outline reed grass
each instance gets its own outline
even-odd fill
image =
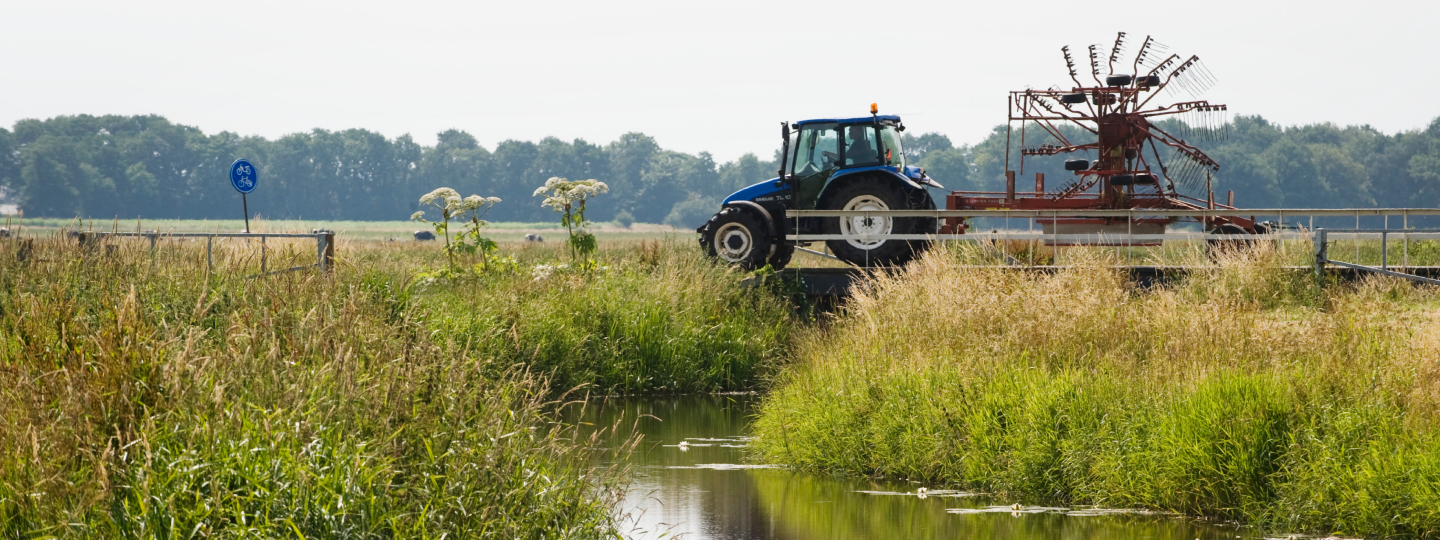
[[[341,242],[332,275],[307,270],[257,277],[258,245],[237,241],[216,244],[214,269],[208,272],[203,242],[163,242],[152,256],[147,242],[116,240],[116,249],[86,248],[59,234],[0,242],[0,449],[0,535],[7,538],[296,537],[316,538],[453,537],[554,538],[614,537],[622,471],[614,454],[628,447],[596,442],[607,434],[564,422],[568,388],[645,391],[742,386],[755,380],[759,362],[773,360],[789,326],[785,304],[733,286],[738,277],[660,243],[602,248],[611,269],[538,283],[526,270],[420,283],[417,273],[444,263],[435,245]],[[555,248],[512,246],[518,265],[555,260]],[[646,369],[672,383],[626,382],[618,373]],[[611,331],[611,344],[598,346],[588,332]],[[314,250],[300,242],[292,255],[301,260]],[[515,312],[540,315],[533,319],[510,318]],[[272,244],[271,257],[291,248]],[[706,374],[681,376],[682,368]]]
[[[755,423],[757,459],[806,469],[904,477],[992,492],[1019,502],[1152,508],[1254,523],[1275,530],[1428,539],[1440,534],[1440,294],[1399,281],[1373,279],[1357,284],[1318,284],[1309,273],[1284,269],[1310,246],[1294,245],[1221,253],[1218,263],[1196,270],[1173,286],[1138,289],[1109,267],[1119,261],[1102,250],[1066,250],[1067,268],[1030,273],[961,264],[985,256],[960,245],[937,249],[899,274],[875,276],[832,321],[798,338],[795,363],[778,375]]]
[[[414,288],[427,326],[445,337],[444,348],[495,359],[496,365],[521,364],[551,377],[560,386],[590,384],[615,394],[708,392],[753,389],[772,368],[785,360],[791,336],[801,320],[792,316],[793,307],[781,297],[763,289],[736,286],[744,275],[712,263],[691,245],[674,242],[641,242],[630,247],[600,252],[600,267],[592,272],[558,271],[548,277],[537,277],[522,264],[520,276],[489,273],[470,281],[433,287],[422,284]]]

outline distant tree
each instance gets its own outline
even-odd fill
[[[718,187],[719,176],[709,155],[702,153],[701,157],[670,151],[661,151],[651,154],[632,193],[629,210],[639,222],[659,223],[667,217],[674,204]]]
[[[923,160],[913,163],[923,168],[928,176],[948,189],[955,190],[974,190],[980,187],[971,182],[972,158],[970,148],[961,148],[945,149],[927,152]]]
[[[641,133],[631,132],[623,135],[617,140],[606,146],[605,153],[608,159],[610,175],[608,181],[616,201],[615,205],[616,209],[627,209],[633,212],[637,201],[634,195],[639,192],[641,176],[650,160],[652,155],[661,150],[654,139]]]
[[[90,190],[88,173],[75,145],[64,137],[45,135],[29,144],[24,154],[21,174],[22,180],[21,194],[27,211],[33,216],[66,217],[83,216],[85,211],[83,195]]]
[[[768,163],[763,163],[752,153],[746,153],[735,160],[719,166],[718,172],[720,180],[715,195],[723,195],[756,183],[774,178],[776,174],[776,168],[770,167]]]
[[[948,150],[952,149],[953,145],[948,136],[932,132],[919,135],[912,135],[904,132],[901,137],[901,145],[907,162],[918,163],[927,156],[930,152]]]
[[[437,146],[420,150],[418,178],[408,184],[407,191],[415,195],[406,200],[414,200],[429,191],[426,186],[452,186],[459,191],[467,193],[495,193],[503,199],[508,197],[515,201],[523,189],[514,189],[502,194],[494,177],[496,161],[490,151],[480,146],[474,137],[465,132],[451,129],[439,134],[437,138]],[[505,212],[498,207],[491,216],[501,216]],[[522,205],[503,205],[508,208]]]
[[[698,197],[676,203],[666,216],[663,223],[681,229],[694,229],[703,224],[718,210],[720,200],[713,198],[704,198]]]
[[[13,134],[8,129],[0,128],[0,200],[7,200],[14,192],[18,188],[19,180],[20,165],[18,160],[19,152],[14,142]]]

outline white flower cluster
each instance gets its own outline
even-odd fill
[[[421,197],[419,201],[422,204],[431,204],[437,200],[442,200],[441,206],[449,206],[452,204],[458,203],[462,200],[457,191],[447,187],[442,187],[434,190]]]
[[[549,192],[541,206],[550,207],[559,212],[563,212],[574,203],[588,199],[603,193],[608,193],[608,184],[593,179],[573,181],[558,177],[551,177],[546,181],[545,185],[535,190],[533,196],[539,196]]]
[[[492,206],[502,200],[497,197],[482,197],[477,195],[461,198],[456,190],[446,187],[441,187],[430,192],[420,198],[420,203],[432,205],[445,211],[451,216],[456,216],[465,212],[476,211],[488,205]],[[411,215],[411,221],[423,221],[424,211],[417,211]]]
[[[472,195],[452,204],[447,204],[447,208],[453,214],[481,209],[484,208],[487,204],[492,206],[502,200],[497,197],[483,197],[476,195]]]
[[[569,269],[569,265],[563,264],[552,265],[538,264],[532,270],[533,281],[541,281],[549,278],[555,271],[564,271]]]

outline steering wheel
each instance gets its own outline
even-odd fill
[[[839,160],[838,154],[834,152],[826,151],[821,151],[821,155],[826,162],[826,168],[835,165]]]

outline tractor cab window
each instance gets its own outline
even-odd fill
[[[810,176],[825,170],[837,168],[837,164],[839,160],[839,140],[835,124],[813,124],[802,127],[795,146],[794,175],[801,178]]]
[[[847,126],[842,129],[845,135],[844,144],[844,167],[872,166],[878,165],[882,162],[880,154],[874,124],[856,124]]]
[[[883,125],[881,131],[881,140],[884,154],[883,161],[885,165],[896,167],[903,170],[905,166],[904,156],[901,145],[899,134],[894,125]]]

